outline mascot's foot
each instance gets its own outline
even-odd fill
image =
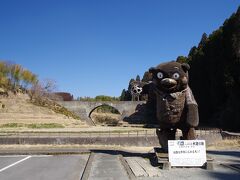
[[[156,133],[158,137],[159,142],[162,148],[163,152],[168,152],[168,140],[175,140],[175,137],[176,129],[156,129]]]
[[[183,136],[183,138],[181,139],[186,140],[195,140],[196,139],[196,135],[195,130],[194,128],[190,128],[188,129],[182,130]]]

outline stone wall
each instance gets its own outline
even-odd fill
[[[105,101],[103,102],[99,101],[95,102],[81,101],[59,101],[58,103],[68,109],[68,110],[73,112],[79,116],[80,116],[81,120],[85,120],[89,125],[94,125],[94,124],[90,117],[91,113],[97,108],[103,105],[107,105],[113,107],[118,110],[121,115],[121,120],[132,115],[133,114],[137,111],[137,107],[140,105],[145,104],[145,101],[108,101],[110,102]]]

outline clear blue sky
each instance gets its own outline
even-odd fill
[[[56,80],[59,91],[66,91],[72,93],[75,97],[82,96],[91,96],[102,95],[119,96],[123,88],[127,88],[130,78],[134,77],[138,74],[142,77],[143,73],[151,67],[168,60],[173,60],[180,55],[187,55],[191,47],[198,44],[202,34],[205,32],[208,34],[222,25],[225,19],[235,12],[240,4],[240,0],[0,0],[0,60],[9,60],[20,64],[38,75],[41,80],[47,78]]]

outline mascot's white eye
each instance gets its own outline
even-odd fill
[[[175,79],[178,79],[180,77],[179,73],[174,73],[172,77]]]
[[[158,78],[161,79],[163,78],[163,73],[162,72],[158,72],[157,75]]]

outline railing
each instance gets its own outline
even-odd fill
[[[84,137],[88,138],[95,137],[152,137],[157,136],[156,133],[155,129],[150,129],[148,130],[134,130],[118,131],[114,131],[108,130],[110,131],[88,132],[90,131],[82,132],[9,132],[11,131],[5,132],[0,132],[0,137],[40,137],[70,137],[68,138],[75,137]],[[205,129],[200,129],[196,130],[196,135],[201,137],[201,136],[221,133],[220,129],[209,129],[203,128]],[[176,134],[176,138],[182,136],[182,132],[179,130],[177,130]]]
[[[110,131],[88,132],[90,131],[86,132],[33,132],[0,132],[0,137],[141,137],[156,136],[156,134],[155,130],[143,130],[125,131],[114,131],[108,130]]]

